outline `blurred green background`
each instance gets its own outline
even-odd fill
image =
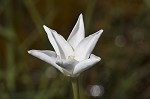
[[[57,70],[48,64],[28,54],[26,50],[33,49],[47,49],[54,50],[49,42],[42,26],[44,24],[55,30],[60,34],[67,38],[76,22],[80,13],[82,13],[84,18],[86,35],[87,36],[103,28],[104,31],[93,52],[96,55],[102,58],[100,62],[90,69],[84,72],[80,76],[80,95],[81,99],[150,99],[150,0],[0,0],[0,99],[73,99],[72,91],[70,81],[68,78],[63,75]]]

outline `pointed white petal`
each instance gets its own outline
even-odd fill
[[[81,61],[87,59],[88,59],[96,44],[99,38],[103,31],[104,30],[101,30],[83,39],[76,48],[75,51],[75,59],[79,61]]]
[[[60,52],[61,58],[66,59],[70,56],[73,56],[74,54],[73,49],[72,48],[66,40],[60,35],[55,31],[52,31],[52,33],[57,44]]]
[[[46,62],[50,64],[59,70],[63,73],[63,72],[62,68],[55,63],[56,59],[57,56],[55,52],[51,51],[43,50],[29,50],[28,53]]]
[[[88,69],[94,65],[101,60],[101,58],[92,54],[91,54],[90,58],[82,61],[77,64],[74,69],[73,74],[74,75],[78,75],[82,72]]]
[[[48,38],[54,49],[56,53],[56,54],[60,56],[60,52],[56,42],[52,34],[52,29],[48,28],[47,26],[43,25],[43,27],[47,34]]]
[[[67,41],[69,42],[71,46],[75,49],[76,47],[85,36],[85,32],[84,27],[83,17],[81,13],[80,15],[77,22],[74,27],[70,35],[69,36]]]

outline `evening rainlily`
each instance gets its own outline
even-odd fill
[[[91,67],[95,64],[101,60],[101,58],[91,53],[93,50],[99,38],[103,31],[104,30],[99,30],[99,31],[87,37],[85,37],[85,33],[84,26],[83,17],[81,13],[72,31],[67,40],[66,40],[59,34],[56,31],[49,28],[44,25],[45,26],[43,26],[47,34],[49,40],[55,51],[45,50],[32,50],[28,51],[28,53],[50,64],[59,70],[64,74],[68,76],[75,77],[79,75],[82,72]]]

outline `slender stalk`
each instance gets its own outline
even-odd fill
[[[5,12],[4,14],[5,14],[6,21],[6,25],[5,29],[3,28],[5,30],[4,33],[6,33],[6,34],[8,38],[8,40],[6,40],[6,67],[7,65],[6,72],[6,85],[8,89],[8,90],[13,92],[15,89],[16,71],[15,73],[16,68],[15,59],[15,45],[17,37],[14,27],[14,18],[12,16],[14,15],[14,11],[13,7],[12,2],[11,0],[6,0],[7,3],[8,1],[8,7]]]
[[[76,78],[71,78],[72,86],[73,91],[74,99],[80,99],[79,94],[79,90],[78,79]]]
[[[43,37],[43,28],[40,26],[43,25],[43,21],[37,9],[36,10],[36,6],[33,4],[32,0],[24,0],[24,3],[28,11],[31,16],[31,17],[37,28],[41,36]],[[39,26],[39,24],[40,24],[40,25]]]
[[[91,20],[94,8],[95,8],[95,5],[97,0],[88,0],[89,3],[88,4],[86,12],[85,21],[86,22],[85,27],[87,32],[89,32],[89,28],[91,23]]]

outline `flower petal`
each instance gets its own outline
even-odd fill
[[[59,49],[60,53],[62,59],[66,59],[70,56],[74,56],[74,53],[72,48],[66,40],[60,35],[55,31],[52,31],[52,33],[57,44]]]
[[[80,15],[77,22],[74,27],[72,31],[67,40],[71,46],[75,49],[76,47],[85,36],[85,32],[84,27],[83,17],[81,13]]]
[[[56,54],[60,56],[60,52],[56,42],[52,34],[52,30],[46,26],[44,24],[43,27],[45,30],[47,34],[48,38],[54,49],[56,53]]]
[[[46,62],[50,64],[59,70],[63,73],[63,72],[62,68],[55,63],[56,59],[57,56],[55,52],[46,50],[29,50],[28,53]]]
[[[76,48],[75,51],[75,59],[79,61],[81,61],[87,59],[88,59],[96,44],[99,38],[103,31],[104,30],[101,30],[83,39]]]
[[[74,77],[76,75],[78,75],[82,72],[88,69],[101,60],[101,58],[97,56],[96,56],[93,54],[91,54],[90,58],[82,61],[77,64],[74,69],[73,73]]]
[[[63,69],[67,71],[66,75],[71,76],[75,66],[77,65],[75,64],[79,64],[77,63],[79,62],[74,59],[58,59],[60,60],[56,60],[56,64],[62,67]]]

